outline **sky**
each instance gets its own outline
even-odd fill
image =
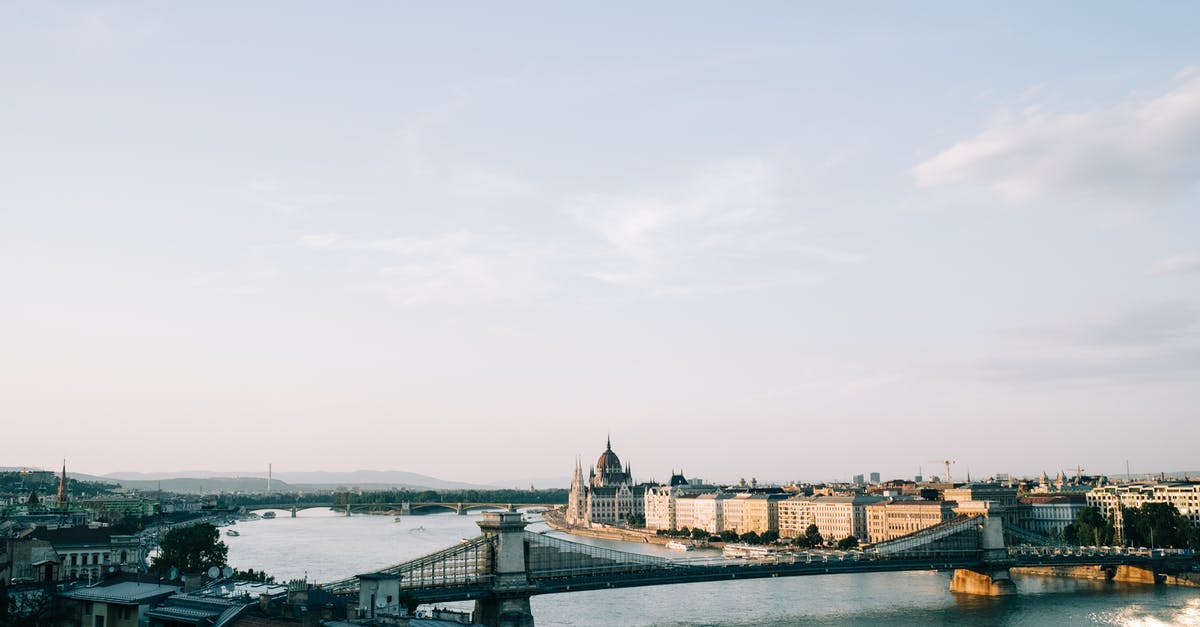
[[[938,474],[950,458],[956,475],[1058,471],[1145,473],[1200,468],[1200,161],[1200,7],[1193,3],[609,3],[17,2],[0,5],[0,465],[56,468],[64,459],[78,472],[396,469],[473,482],[570,475],[577,456],[591,464],[608,438],[638,480],[667,480],[673,469],[714,481],[845,479],[875,470],[888,477]]]

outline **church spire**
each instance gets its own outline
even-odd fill
[[[67,484],[66,465],[66,461],[64,457],[60,482],[57,493],[57,504],[61,507],[65,506],[67,498]]]

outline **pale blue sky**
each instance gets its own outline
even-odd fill
[[[716,480],[846,478],[861,471],[906,476],[949,456],[974,474],[1052,472],[1074,465],[1103,472],[1195,469],[1200,426],[1200,11],[1194,3],[860,4],[607,3],[593,9],[554,3],[12,3],[0,6],[0,402],[6,465],[55,466],[64,455],[81,473],[127,470],[400,469],[471,481],[568,474],[576,454],[598,456],[607,433],[639,478],[666,478],[673,467]]]

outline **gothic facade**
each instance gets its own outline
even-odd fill
[[[629,464],[622,466],[609,441],[604,452],[599,457],[594,467],[590,468],[587,479],[584,478],[581,462],[577,458],[567,509],[567,521],[572,524],[587,525],[593,523],[616,525],[625,523],[631,515],[645,515],[644,502],[645,485],[635,485]]]

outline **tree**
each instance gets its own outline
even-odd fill
[[[1113,543],[1115,536],[1115,529],[1111,523],[1105,519],[1100,510],[1095,507],[1084,507],[1079,511],[1075,520],[1064,529],[1064,539],[1069,543],[1081,545],[1106,546]]]
[[[859,540],[855,535],[850,535],[838,541],[837,546],[838,548],[843,550],[857,547],[859,544]]]
[[[810,524],[805,531],[805,536],[808,546],[813,547],[821,546],[823,544],[824,540],[816,524]]]
[[[220,539],[218,528],[208,523],[204,523],[171,530],[164,536],[160,545],[160,555],[154,558],[150,567],[161,575],[166,573],[172,567],[176,568],[182,573],[196,573],[203,572],[213,566],[222,567],[226,562],[228,548]]]
[[[398,603],[404,607],[408,615],[414,615],[421,603],[419,597],[408,591],[400,592],[398,599]]]
[[[691,532],[691,537],[697,540],[707,538],[709,534],[707,531],[701,528],[693,528]]]
[[[637,528],[645,528],[645,516],[642,514],[629,514],[626,518],[627,523],[630,527]]]
[[[235,569],[233,577],[235,580],[268,583],[274,583],[276,578],[262,571],[256,571],[252,568],[245,571]]]
[[[1192,535],[1188,522],[1172,503],[1160,502],[1145,503],[1139,508],[1123,508],[1124,528],[1130,545],[1146,547],[1186,548]]]
[[[748,531],[740,536],[741,542],[748,544],[760,544],[761,540],[760,535],[753,531]]]
[[[738,539],[738,535],[736,531],[730,530],[723,530],[720,534],[721,540],[725,542],[736,542]]]
[[[772,530],[767,530],[760,535],[760,540],[765,544],[769,544],[774,543],[779,540],[779,535],[778,531]]]

